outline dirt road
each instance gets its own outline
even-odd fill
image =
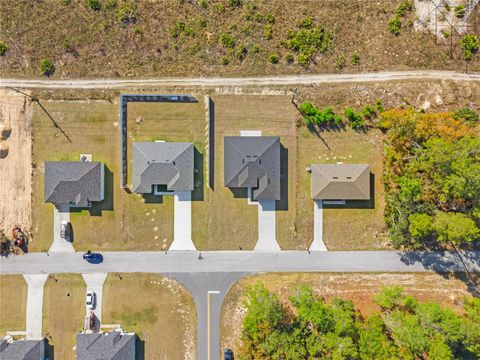
[[[32,143],[31,128],[32,107],[29,99],[23,95],[7,89],[0,89],[0,148],[2,149],[0,159],[0,227],[9,235],[14,225],[19,225],[30,231],[31,223],[31,175],[32,171],[31,160]]]
[[[361,73],[353,74],[335,74],[259,77],[252,77],[230,78],[225,77],[173,78],[143,79],[107,79],[73,80],[58,80],[42,79],[34,80],[12,79],[0,79],[0,87],[37,88],[62,89],[117,89],[135,87],[184,86],[220,86],[285,85],[362,82],[377,82],[420,79],[464,81],[480,81],[480,74],[476,73],[468,74],[459,72],[443,71],[399,71],[397,72]]]

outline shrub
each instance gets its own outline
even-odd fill
[[[376,115],[375,109],[371,106],[370,105],[366,105],[362,110],[362,112],[363,116],[367,119],[371,119],[372,117]]]
[[[207,9],[208,5],[208,4],[207,0],[200,0],[198,3],[199,6],[204,9]]]
[[[342,69],[346,66],[346,60],[344,56],[342,55],[340,55],[335,61],[335,65],[337,69],[341,70]]]
[[[40,69],[41,73],[47,76],[49,76],[53,73],[55,69],[54,65],[50,60],[46,59],[42,59],[40,62]]]
[[[455,6],[454,11],[455,16],[458,18],[462,18],[464,17],[466,12],[465,5],[461,4]]]
[[[322,110],[317,108],[308,102],[303,102],[299,108],[304,117],[304,121],[305,125],[309,126],[314,125],[329,126],[333,125],[337,126],[342,124],[341,116],[334,114],[332,107],[327,107]]]
[[[107,10],[110,10],[116,8],[118,5],[118,0],[106,0],[104,4],[104,8]]]
[[[288,53],[285,55],[285,59],[287,63],[292,63],[294,60],[294,56],[292,54]]]
[[[480,234],[480,230],[476,225],[474,221],[465,215],[460,213],[442,212],[438,212],[435,217],[433,226],[438,235],[438,240],[441,242],[454,242],[452,243],[471,242],[479,238]]]
[[[299,54],[297,58],[300,64],[305,67],[305,68],[309,66],[310,62],[310,58],[307,55],[303,54]]]
[[[265,25],[264,35],[266,39],[271,39],[272,37],[272,25],[270,24],[266,24],[268,25]]]
[[[384,109],[381,101],[379,100],[377,100],[376,103],[376,107],[378,112],[380,113],[384,111]]]
[[[177,21],[174,27],[172,28],[171,33],[172,37],[176,38],[177,37],[185,30],[185,23],[181,21]]]
[[[396,15],[403,17],[406,15],[407,11],[412,11],[414,10],[414,6],[412,1],[408,0],[404,1],[402,1],[399,5],[396,12]]]
[[[235,47],[236,42],[234,37],[228,34],[224,33],[220,35],[220,42],[223,47],[231,49]]]
[[[472,125],[478,122],[480,119],[479,115],[472,109],[467,107],[461,109],[454,114],[454,118],[456,119],[460,119],[467,123]]]
[[[400,34],[401,24],[401,18],[397,15],[396,15],[390,19],[389,22],[389,28],[390,32],[397,36]]]
[[[228,0],[228,5],[234,7],[238,7],[242,5],[243,3],[243,1],[241,0]]]
[[[247,49],[245,45],[241,45],[237,50],[235,55],[240,61],[244,60],[245,57],[247,53]]]
[[[6,42],[0,40],[0,56],[2,56],[6,53],[8,49],[8,44],[7,46]]]
[[[250,52],[254,54],[256,54],[260,52],[260,48],[257,44],[253,44],[251,47],[251,48]]]
[[[461,40],[460,41],[460,45],[463,50],[464,59],[468,61],[473,59],[473,57],[480,47],[480,42],[478,36],[473,34],[470,34],[463,36]]]
[[[351,108],[347,108],[346,110],[345,108],[344,114],[348,120],[349,124],[352,129],[357,130],[364,129],[366,126],[365,122],[360,114],[356,112]]]
[[[268,60],[269,58],[269,62],[273,64],[277,64],[279,60],[279,55],[275,53],[271,53],[273,54],[270,54]]]
[[[228,57],[224,56],[226,57],[223,57],[221,61],[222,65],[228,65],[230,61]]]
[[[274,24],[276,20],[274,15],[269,13],[270,14],[267,14],[265,18],[267,23],[268,24],[274,25],[272,24]]]
[[[301,28],[308,29],[312,29],[314,26],[314,22],[313,17],[308,17],[304,19],[299,23],[299,27]]]
[[[91,9],[97,11],[101,9],[101,4],[99,0],[86,0],[86,6]]]
[[[355,66],[359,65],[360,61],[360,56],[358,52],[359,51],[355,51],[353,55],[352,56],[352,60],[351,58],[352,65],[356,65]]]
[[[426,238],[431,235],[432,231],[432,227],[433,221],[432,217],[427,214],[417,213],[409,215],[408,219],[409,221],[409,233],[413,238],[421,240]]]
[[[117,20],[124,23],[131,23],[136,21],[136,14],[137,8],[135,3],[133,3],[128,2],[122,4],[117,11],[116,16],[117,16]]]

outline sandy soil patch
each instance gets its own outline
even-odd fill
[[[19,225],[23,228],[30,230],[31,224],[31,179],[32,169],[31,158],[32,144],[31,127],[32,105],[31,101],[23,95],[7,89],[0,89],[0,147],[1,151],[0,162],[0,227],[9,235],[14,225]]]

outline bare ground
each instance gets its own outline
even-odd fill
[[[32,142],[31,129],[32,102],[23,95],[7,89],[0,89],[0,148],[2,152],[0,156],[0,229],[4,230],[9,235],[14,225],[18,225],[29,231],[31,226],[31,176],[32,172],[31,159]]]

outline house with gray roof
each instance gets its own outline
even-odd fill
[[[319,200],[369,200],[371,196],[370,191],[370,172],[368,164],[314,164],[311,166],[312,186],[312,199]]]
[[[280,200],[280,138],[273,136],[226,136],[224,139],[224,186],[232,188],[252,188],[252,200]]]
[[[134,360],[136,352],[135,350],[136,336],[134,333],[127,333],[115,330],[107,333],[78,333],[76,339],[76,350],[77,360]]]
[[[56,205],[68,205],[72,207],[90,207],[93,202],[104,200],[104,163],[84,161],[72,162],[59,162],[45,162],[44,200],[48,203],[52,203]]]
[[[137,193],[144,194],[159,192],[163,190],[168,191],[194,191],[194,147],[192,143],[186,142],[158,142],[133,142],[132,147],[132,190]]]
[[[0,340],[0,359],[11,360],[45,360],[45,340],[12,340],[8,336]]]

